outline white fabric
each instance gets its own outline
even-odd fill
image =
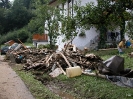
[[[123,52],[122,48],[119,48],[118,46],[118,51],[121,52]]]

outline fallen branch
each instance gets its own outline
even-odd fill
[[[52,58],[54,54],[52,54],[46,62],[48,68],[49,65],[49,62],[51,58]]]
[[[20,40],[19,38],[18,40],[22,45],[26,50],[27,48]]]
[[[60,52],[56,53],[59,54],[64,58],[64,59],[70,68],[71,67],[72,67],[66,57]]]

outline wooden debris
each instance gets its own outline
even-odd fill
[[[22,44],[22,46],[26,49],[28,48],[22,43],[20,39],[17,40]]]
[[[72,67],[67,59],[63,54],[64,53],[59,52],[56,54],[60,54],[64,59],[70,68],[71,67]]]
[[[89,53],[85,55],[84,54],[84,53],[76,48],[76,46],[71,45],[67,45],[66,51],[55,52],[55,50],[41,49],[30,48],[30,50],[28,49],[21,49],[16,51],[12,51],[11,53],[14,58],[16,58],[19,56],[17,55],[23,56],[22,60],[19,62],[22,63],[24,65],[23,68],[25,70],[30,70],[46,72],[50,72],[54,71],[57,67],[56,67],[57,65],[65,76],[66,74],[66,68],[77,66],[80,66],[82,70],[90,69],[95,70],[95,69],[97,70],[101,69],[103,65],[102,62],[103,61],[100,57],[93,54],[94,53]]]

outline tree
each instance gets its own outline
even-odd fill
[[[4,31],[5,21],[6,21],[4,17],[4,13],[5,9],[4,8],[0,8],[0,36]]]
[[[6,13],[7,9],[8,11],[11,6],[10,2],[8,1],[10,0],[0,0],[0,35],[2,35],[5,31],[6,21],[7,21],[5,17],[5,11]]]
[[[130,39],[133,39],[133,18],[132,18],[128,21],[127,22],[125,32],[127,33]],[[133,12],[132,11],[130,12],[131,16],[133,16]]]
[[[60,21],[62,25],[60,29],[61,29],[61,34],[65,36],[63,40],[64,41],[72,40],[71,41],[70,43],[72,43],[73,39],[77,36],[78,32],[77,28],[78,29],[82,28],[81,27],[78,23],[78,22],[75,17],[71,16],[67,16],[63,15],[62,14],[61,19]]]
[[[103,48],[105,44],[106,38],[106,33],[108,29],[114,29],[119,26],[120,26],[121,39],[122,38],[124,37],[125,23],[125,21],[129,19],[130,17],[129,13],[125,10],[128,8],[131,9],[133,5],[132,0],[97,0],[97,5],[93,5],[95,4],[91,2],[87,4],[85,5],[87,6],[80,6],[82,7],[76,6],[75,7],[75,8],[77,20],[79,20],[79,23],[87,29],[90,29],[90,27],[94,26],[100,31],[100,35],[99,48]]]
[[[12,31],[16,29],[19,29],[23,27],[28,24],[30,20],[33,16],[33,15],[32,11],[34,10],[28,9],[32,3],[33,2],[30,2],[35,0],[14,0],[14,2],[12,6],[11,5],[10,9],[6,6],[9,2],[10,4],[9,0],[1,0],[0,5],[1,3],[0,10],[1,14],[0,15],[0,31],[1,35],[5,35],[6,34],[10,31]],[[25,2],[27,1],[27,3]]]
[[[4,19],[5,20],[0,20],[4,23],[2,23],[3,27],[3,31],[2,34],[5,34],[9,32],[9,31],[13,31],[15,29],[19,29],[23,27],[29,23],[29,21],[33,16],[32,12],[31,11],[31,10],[26,9],[26,8],[25,6],[21,4],[22,3],[18,1],[20,0],[15,0],[12,7],[11,8],[7,10],[7,9],[4,10],[4,14],[2,15]]]
[[[27,28],[28,26],[28,32],[29,30],[32,34],[37,33],[44,33],[44,20],[40,18],[36,17],[34,18],[32,18],[28,24]]]
[[[9,0],[1,0],[0,3],[0,7],[3,8],[8,9],[12,6],[11,5]]]
[[[13,5],[13,6],[17,6],[17,5],[25,7],[27,9],[31,9],[32,8],[32,4],[36,1],[34,0],[14,0]]]
[[[59,14],[60,10],[57,8],[53,7],[49,5],[48,4],[46,1],[47,0],[44,0],[45,5],[44,3],[42,6],[42,0],[38,0],[37,4],[37,8],[36,13],[37,11],[36,15],[37,13],[37,18],[41,19],[43,23],[42,26],[44,26],[44,30],[48,32],[49,40],[51,49],[52,48],[53,48],[56,43],[57,38],[59,35],[59,27],[60,13]]]

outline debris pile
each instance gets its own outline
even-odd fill
[[[90,69],[95,70],[93,69],[101,70],[99,69],[103,67],[102,59],[98,56],[91,53],[89,53],[85,54],[84,52],[79,50],[76,47],[76,49],[72,46],[67,46],[67,48],[66,48],[61,51],[57,52],[53,50],[49,50],[45,48],[46,49],[31,49],[33,48],[27,49],[22,49],[15,51],[10,52],[14,58],[14,61],[15,59],[16,63],[20,63],[24,64],[23,69],[26,70],[40,70],[44,72],[51,72],[55,70],[56,68],[60,68],[63,74],[64,73],[65,75],[66,68],[78,66],[80,66],[82,70]]]

